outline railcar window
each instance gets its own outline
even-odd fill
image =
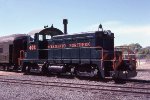
[[[3,53],[3,48],[0,48],[0,53]]]

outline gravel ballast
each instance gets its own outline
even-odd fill
[[[116,92],[110,91],[96,90],[80,89],[60,87],[48,86],[36,85],[12,83],[0,82],[0,100],[150,100],[150,94],[144,95],[140,94],[126,93]],[[143,86],[145,85],[143,84],[135,84],[131,82],[122,84],[115,84],[114,81],[110,81],[106,82],[101,81],[81,80],[80,80],[76,78],[61,78],[54,76],[49,77],[45,76],[29,75],[24,75],[21,73],[8,72],[4,72],[0,71],[0,78],[9,79],[31,80],[37,81],[50,82],[57,82],[76,83],[87,84],[104,85],[108,85],[127,86],[134,86],[145,87],[145,86],[150,87],[150,84]],[[150,67],[146,67],[146,69],[142,70],[141,71],[138,67],[138,75],[134,79],[146,80],[150,81],[150,71],[146,70]]]
[[[126,93],[126,94],[112,92],[106,91],[108,92],[104,91],[87,90],[77,89],[61,88],[57,87],[37,86],[26,85],[10,84],[0,83],[0,100],[103,100],[101,99],[106,100],[110,99],[113,100],[128,100],[137,99],[142,100],[140,99],[146,100],[150,99],[150,97],[147,95],[138,95],[140,94],[131,95]]]

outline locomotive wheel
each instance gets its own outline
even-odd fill
[[[10,66],[8,65],[4,65],[6,66],[6,70],[9,71],[10,71],[10,67],[9,69]]]
[[[46,62],[42,67],[42,74],[45,75],[49,75],[50,72],[48,70],[48,64]]]
[[[23,72],[27,71],[26,70],[26,65],[24,63],[23,66],[21,70]]]
[[[96,74],[95,79],[102,80],[104,79],[102,76],[101,72],[98,70],[97,75]]]
[[[25,68],[25,74],[29,74],[31,69],[31,66],[29,65],[28,64]]]
[[[16,65],[14,65],[13,70],[18,70],[18,66]]]
[[[74,71],[74,75],[77,77],[79,77],[78,73],[79,69],[78,70],[79,65],[76,65]]]
[[[4,70],[6,70],[6,66],[4,65],[2,65],[2,70],[6,71]]]

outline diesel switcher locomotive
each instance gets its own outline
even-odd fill
[[[27,39],[24,40],[24,44],[20,45],[18,44],[17,47],[19,48],[19,52],[15,52],[20,56],[16,56],[19,58],[16,58],[17,63],[16,65],[20,67],[24,73],[37,72],[39,72],[47,75],[48,74],[68,74],[78,76],[95,77],[104,78],[109,77],[122,78],[126,78],[133,77],[137,75],[136,70],[136,59],[133,53],[129,51],[129,48],[121,47],[114,48],[114,34],[109,30],[103,30],[102,25],[99,25],[99,27],[98,31],[88,32],[84,32],[76,34],[67,34],[67,26],[68,22],[67,19],[63,19],[64,28],[64,32],[63,32],[57,28],[54,28],[53,25],[50,27],[46,27],[38,32],[34,34],[34,38],[29,37],[31,36],[26,36]],[[23,45],[27,47],[22,47],[18,47]],[[14,41],[15,45],[20,42],[15,43]]]
[[[123,50],[117,49],[114,48],[114,35],[115,34],[110,31],[105,31],[102,29],[102,25],[99,26],[100,29],[98,31],[90,32],[85,32],[77,34],[67,34],[67,23],[68,23],[67,19],[63,19],[64,28],[64,32],[52,26],[48,28],[46,28],[35,34],[33,41],[28,40],[27,45],[27,51],[25,52],[21,52],[23,53],[20,61],[21,63],[23,73],[24,72],[37,71],[41,72],[45,74],[58,73],[70,73],[71,75],[84,76],[88,76],[92,77],[97,76],[101,78],[110,77],[120,77],[118,78],[136,76],[136,58],[130,55],[127,49],[126,55],[128,52],[128,57],[124,58],[123,59],[123,54],[124,54]]]

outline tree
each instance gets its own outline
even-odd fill
[[[142,46],[138,43],[133,44],[135,43],[130,44],[128,45],[131,50],[135,52],[139,52],[142,48]]]

